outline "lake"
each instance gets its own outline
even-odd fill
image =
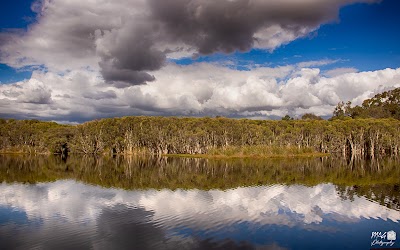
[[[55,156],[22,156],[0,155],[0,249],[347,249],[400,248],[400,159],[392,158],[366,161],[358,159],[341,160],[329,157],[296,159],[246,159],[224,160],[154,157],[99,157],[71,156],[65,159]],[[397,238],[393,241],[393,233],[397,233]]]

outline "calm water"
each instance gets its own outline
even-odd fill
[[[394,159],[375,161],[342,161],[329,158],[319,159],[273,160],[234,160],[230,161],[216,160],[172,158],[109,158],[71,157],[65,161],[56,157],[0,156],[0,249],[366,249],[383,247],[377,244],[371,248],[371,232],[397,232],[397,240],[391,241],[391,248],[400,247],[400,164]],[[378,240],[389,242],[386,236]]]

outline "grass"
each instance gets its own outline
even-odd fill
[[[300,157],[317,157],[328,156],[329,154],[325,153],[321,153],[314,150],[310,148],[301,148],[290,146],[286,147],[282,147],[261,145],[256,145],[252,146],[227,146],[227,147],[211,149],[207,154],[167,154],[163,156],[178,157],[201,158],[277,158]]]

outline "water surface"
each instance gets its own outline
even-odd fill
[[[329,158],[316,159],[268,160],[252,161],[248,160],[218,161],[202,159],[120,157],[110,158],[71,157],[65,161],[56,157],[0,156],[0,249],[236,249],[371,249],[371,232],[395,230],[400,235],[400,178],[398,161],[394,159],[375,161],[342,161]],[[400,247],[398,239],[392,247]]]

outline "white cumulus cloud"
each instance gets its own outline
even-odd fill
[[[298,64],[279,67],[255,67],[248,70],[239,70],[216,64],[204,63],[182,66],[171,63],[154,73],[156,80],[145,85],[133,86],[122,88],[107,84],[98,71],[76,70],[61,75],[50,72],[34,72],[31,79],[17,83],[0,85],[0,114],[7,117],[34,118],[74,122],[80,122],[96,118],[132,115],[192,115],[196,116],[215,115],[222,115],[234,117],[265,118],[289,114],[295,116],[310,112],[323,116],[330,116],[338,101],[351,101],[355,104],[361,104],[363,100],[389,88],[400,87],[400,69],[388,69],[373,71],[345,73],[330,77],[317,68],[299,68]]]

